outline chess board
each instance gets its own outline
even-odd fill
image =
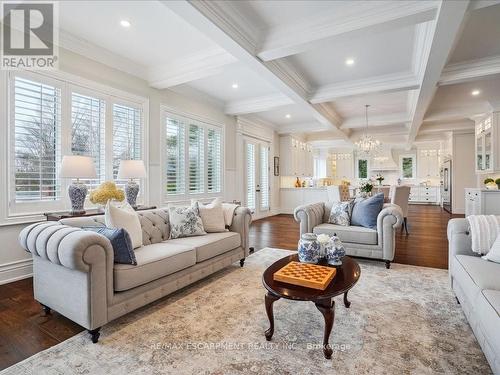
[[[321,290],[325,290],[331,281],[335,276],[336,272],[336,268],[292,261],[274,273],[273,277],[275,281],[278,281],[310,288]]]

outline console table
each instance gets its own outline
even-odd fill
[[[62,212],[46,213],[42,214],[46,217],[47,221],[58,221],[62,219],[77,217],[85,217],[99,215],[104,215],[104,210],[94,209],[88,209],[84,213],[76,214],[72,214],[71,211]],[[156,209],[156,206],[142,206],[140,205],[135,208],[136,211],[141,211],[145,210]]]

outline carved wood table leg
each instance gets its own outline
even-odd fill
[[[278,297],[269,292],[265,295],[265,303],[266,311],[270,324],[270,328],[265,331],[265,336],[267,341],[270,341],[273,335],[274,331],[274,322],[273,307],[273,303],[281,298],[279,297]]]
[[[346,308],[349,308],[351,304],[350,300],[349,302],[347,298],[348,291],[344,293],[344,304]]]
[[[334,318],[334,312],[335,302],[332,300],[320,300],[314,303],[317,308],[323,315],[325,322],[324,334],[323,343],[323,352],[326,359],[331,359],[333,351],[329,344],[329,338],[333,326]]]

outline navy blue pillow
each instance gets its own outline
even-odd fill
[[[384,201],[384,193],[378,193],[373,196],[368,198],[357,198],[354,203],[351,218],[351,225],[357,226],[368,227],[366,228],[376,229],[377,225],[377,218],[383,207]]]
[[[127,264],[137,265],[135,255],[130,236],[126,230],[122,228],[110,228],[102,226],[97,226],[93,227],[82,227],[81,229],[98,233],[104,236],[110,240],[114,253],[114,263]]]

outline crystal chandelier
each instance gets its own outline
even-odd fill
[[[375,139],[370,135],[368,133],[368,109],[369,105],[365,105],[365,109],[366,129],[365,133],[362,136],[359,141],[355,142],[357,148],[360,155],[367,157],[374,156],[378,151],[380,147],[380,141]]]

